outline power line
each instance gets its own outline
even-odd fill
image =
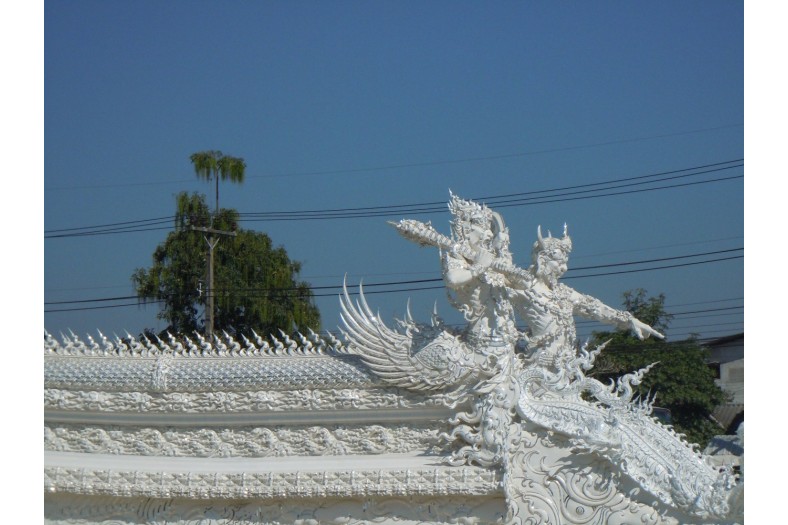
[[[636,190],[569,197],[574,195],[605,191],[638,185],[657,183],[675,179],[696,176],[744,166],[738,163],[744,159],[734,160],[652,174],[545,190],[505,194],[474,199],[499,207],[510,207],[622,195],[724,181],[743,177],[743,175]],[[301,220],[367,218],[385,216],[404,213],[415,213],[428,214],[445,212],[445,202],[427,202],[421,203],[367,207],[293,211],[239,213],[240,222],[254,222],[280,220]],[[57,238],[170,229],[165,227],[153,228],[148,226],[173,220],[174,216],[151,219],[45,231],[45,238]],[[535,195],[555,192],[555,195],[512,199],[526,195]],[[610,187],[568,192],[566,191],[597,186],[608,186]],[[641,179],[663,177],[662,179],[647,181]],[[685,174],[665,177],[678,173]],[[693,173],[684,173],[688,171],[696,171]],[[627,182],[637,180],[641,182]],[[706,168],[715,168],[702,171]]]
[[[90,310],[128,306],[137,306],[147,303],[161,303],[165,300],[147,299],[143,302],[132,303],[117,305],[110,305],[62,309],[45,309],[45,313]],[[445,285],[403,288],[391,290],[365,290],[364,295],[371,295],[385,293],[395,293],[436,290],[444,289]],[[70,301],[49,302],[44,304],[56,305],[61,304],[73,304],[137,298],[137,296],[126,296],[128,297]],[[689,312],[681,312],[670,315],[679,316],[704,312],[716,312],[743,309],[743,306],[725,308],[701,310]],[[265,295],[275,296],[285,294],[292,289],[269,289]],[[313,298],[337,296],[338,292],[333,293],[311,294]],[[263,296],[263,294],[255,294],[243,293],[236,296],[246,298]],[[363,287],[390,285],[385,283],[372,283]],[[593,323],[596,321],[580,321],[576,324]],[[658,270],[664,268],[650,268],[638,271]],[[697,317],[713,317],[716,315],[702,315]],[[350,295],[358,294],[349,290]],[[339,286],[326,287],[339,289]],[[703,262],[716,262],[716,260]],[[729,314],[716,314],[720,316]],[[222,293],[221,289],[216,293]],[[689,319],[694,317],[684,317]],[[586,277],[595,277],[591,275]]]
[[[737,240],[743,239],[743,236],[708,239],[697,241],[654,246],[644,248],[625,250],[620,250],[608,252],[585,255],[572,254],[572,260],[575,261],[582,259],[597,258],[628,253],[635,253],[651,251],[659,249],[662,250],[670,248],[708,244],[722,241]],[[421,271],[417,272],[382,272],[378,273],[356,272],[346,272],[344,275],[355,275],[367,277],[374,276],[416,275],[436,275],[438,272]],[[309,281],[324,279],[343,279],[343,274],[328,274],[324,275],[308,275],[302,276],[302,279]],[[570,271],[581,269],[583,267],[572,267]]]
[[[61,229],[45,230],[44,233],[58,233],[65,232],[88,229],[122,226],[127,225],[139,225],[143,223],[158,222],[165,220],[168,221],[174,220],[175,216],[169,216],[167,217],[162,217],[129,221],[105,224],[83,227],[78,227]]]
[[[734,322],[706,324],[702,325],[686,326],[677,327],[668,329],[668,333],[671,337],[686,336],[699,332],[693,330],[685,332],[676,333],[674,328],[683,329],[688,329],[703,328],[717,326],[723,326],[740,325],[744,321],[732,321]],[[45,310],[45,313],[56,312],[61,312],[80,311],[132,306],[143,306],[149,303],[163,302],[164,301],[150,300],[145,303],[135,303],[116,305],[109,305],[93,307],[85,307],[69,309],[65,309]],[[722,332],[729,333],[731,329],[712,330],[704,329],[702,333],[707,334],[720,333]],[[582,334],[578,333],[578,339],[582,340],[590,338],[592,334]],[[715,314],[717,315],[696,316],[699,317],[715,317],[728,314]],[[371,292],[372,293],[385,293],[385,291]],[[442,287],[433,287],[437,289]],[[683,312],[686,313],[694,313],[692,312]]]
[[[740,315],[744,312],[734,312],[732,311],[725,313],[706,314],[700,315],[692,315],[686,314],[681,316],[680,320],[692,319],[705,318],[712,318],[730,316],[736,315]],[[738,309],[743,309],[744,307],[742,306]]]
[[[743,179],[743,174],[722,178],[650,188],[603,194],[547,200],[536,202],[520,202],[504,204],[495,204],[496,208],[503,208],[524,206],[617,196],[654,191],[679,188],[738,179]],[[296,221],[340,219],[359,219],[400,215],[406,212],[398,211],[338,214],[302,216],[275,217],[252,215],[248,213],[239,214],[239,222],[247,223],[253,222]],[[124,233],[134,233],[148,231],[170,230],[173,228],[165,226],[166,227],[157,227],[129,229],[118,228],[74,233],[66,233],[45,235],[44,239],[102,235]],[[446,210],[442,208],[409,209],[408,213],[416,213],[424,215],[442,213]],[[255,218],[243,218],[251,216]]]
[[[699,253],[673,257],[632,261],[602,265],[576,268],[575,270],[616,267],[659,262],[705,256],[745,250],[743,248]],[[218,290],[219,294],[231,292],[243,297],[251,297],[250,292],[267,293],[301,292],[303,287],[279,288],[259,288],[248,287],[244,288],[233,288]],[[370,283],[363,285],[366,289],[378,287],[408,285],[443,282],[443,278],[430,278],[426,279]],[[51,301],[43,303],[47,305],[71,304],[97,302],[104,302],[133,299],[139,296],[122,296],[93,299],[62,301]],[[310,286],[309,290],[342,290],[342,285],[327,285],[325,286]],[[439,287],[418,288],[416,290],[441,288]],[[714,262],[719,259],[700,262]],[[413,291],[413,287],[406,290]],[[724,258],[718,260],[728,260]],[[594,275],[581,277],[590,277]],[[324,295],[315,295],[319,297]]]
[[[724,328],[717,330],[703,330],[703,334],[721,334],[719,333],[731,334],[731,328]],[[687,337],[691,335],[696,335],[700,333],[696,331],[684,331],[686,332],[672,333],[669,335],[672,337]],[[707,337],[697,341],[702,344],[703,343],[717,338]],[[744,330],[738,330],[733,333],[739,333]]]
[[[743,236],[734,236],[732,237],[706,239],[687,242],[664,245],[651,246],[647,248],[643,248],[623,250],[610,251],[602,253],[590,254],[572,255],[572,260],[595,258],[603,257],[606,256],[655,250],[662,250],[668,248],[672,248],[686,246],[693,246],[703,244],[708,244],[723,241],[736,240],[740,240],[744,238]]]
[[[691,319],[704,318],[711,318],[724,317],[734,315],[741,315],[744,306],[739,306],[728,309],[727,308],[725,313],[719,313],[700,315],[693,315],[699,313],[713,311],[720,312],[717,310],[699,310],[695,312],[689,312],[671,313],[668,309],[665,313],[680,321]],[[604,324],[599,321],[593,320],[582,320],[576,321],[576,325],[600,325]],[[731,311],[733,310],[740,310],[738,311]]]
[[[581,197],[577,197],[562,199],[546,200],[530,203],[500,204],[495,207],[499,208],[512,207],[533,204],[541,204],[581,200],[604,197],[616,196],[647,192],[668,189],[693,186],[703,184],[733,180],[738,179],[742,179],[743,175],[733,176],[694,182],[684,183],[653,188],[649,188],[604,194],[596,195],[589,195]]]
[[[567,194],[563,194],[547,197],[538,197],[493,203],[488,203],[499,209],[504,208],[563,202],[624,195],[669,189],[679,188],[725,181],[743,178],[743,174],[707,180],[677,184],[658,187],[582,196],[562,198]],[[382,217],[400,215],[403,211],[384,210],[372,212],[361,212],[329,213],[322,215],[313,214],[297,215],[286,215],[282,212],[274,212],[254,214],[244,213],[240,214],[243,222],[263,222],[278,221],[311,220],[344,219]],[[410,209],[407,213],[429,214],[444,213],[446,208],[442,207],[429,207]],[[603,190],[591,190],[595,191],[605,191]]]
[[[706,304],[715,303],[744,300],[744,297],[737,297],[733,298],[702,301],[695,302],[689,303],[685,303],[670,305],[667,307],[689,306],[693,305]]]
[[[122,307],[137,306],[143,306],[149,303],[158,303],[165,302],[162,300],[148,300],[144,302],[131,303],[114,305],[107,305],[91,307],[68,308],[64,309],[56,309],[44,310],[44,313],[66,312],[75,311],[82,311],[91,310],[106,309]]]
[[[80,300],[58,301],[54,301],[44,302],[45,305],[74,304],[84,303],[101,302],[105,302],[121,300],[137,299],[140,296],[136,295],[131,296],[122,296],[105,298],[89,299]]]
[[[570,279],[578,279],[582,278],[615,275],[647,271],[668,269],[703,264],[714,262],[718,262],[743,258],[743,254],[739,256],[736,256],[714,259],[706,261],[691,262],[679,264],[648,268],[628,270],[616,272],[611,272],[585,275],[564,277],[563,280]]]
[[[742,306],[738,306],[723,308],[710,309],[690,311],[688,312],[678,312],[670,314],[676,316],[681,316],[691,314],[703,313],[714,312],[726,311],[735,310],[739,310],[744,308],[743,304]]]
[[[581,267],[574,268],[575,271],[583,270],[631,265],[633,265],[654,262],[660,262],[703,256],[740,251],[744,250],[743,246],[742,248],[738,248],[715,251],[696,254],[687,255],[653,259],[641,261],[637,261],[621,263],[615,263],[600,265]]]
[[[668,345],[681,345],[686,344],[686,338],[692,335],[696,335],[700,332],[690,331],[684,332],[670,333],[671,340],[659,343],[660,346],[652,345],[643,346],[639,345],[624,345],[613,347],[609,346],[605,348],[605,352],[616,351],[624,352],[628,350],[637,351],[648,349],[670,348]],[[718,330],[703,330],[703,334],[720,334],[733,335],[737,333],[741,333],[743,330],[734,331],[730,328],[722,328]],[[697,339],[697,344],[703,345],[722,336],[717,336],[713,337],[706,337]],[[578,339],[586,339],[578,337]],[[677,339],[682,337],[685,339]]]
[[[687,174],[679,175],[653,180],[636,182],[631,182],[624,184],[619,184],[603,188],[569,192],[570,193],[562,193],[558,196],[565,196],[582,194],[600,191],[605,191],[627,187],[637,186],[696,176],[715,172],[740,167],[744,167],[742,163],[729,166],[721,167]],[[534,200],[548,197],[532,197],[527,199],[502,200],[494,204],[499,207],[503,204],[510,202],[518,202]],[[612,181],[607,183],[601,183],[577,186],[576,188],[599,185],[605,185],[612,184]],[[629,179],[621,179],[624,180],[634,180],[653,176],[644,176],[642,177],[636,177]],[[687,169],[664,173],[666,174],[682,172]],[[535,193],[546,193],[544,192],[532,192]],[[527,195],[527,193],[519,195]]]
[[[163,227],[142,228],[134,229],[130,229],[114,231],[102,231],[88,232],[65,234],[45,235],[44,239],[63,238],[68,238],[101,235],[123,233],[135,233],[149,231],[172,230],[172,228],[167,226]]]
[[[745,250],[743,247],[734,249],[724,250],[679,256],[645,260],[575,268],[569,271],[575,271],[598,268],[615,267],[683,259]],[[682,264],[618,272],[603,273],[577,276],[563,276],[562,280],[573,278],[583,278],[653,270],[663,269],[735,259],[744,256],[736,256],[732,257],[721,258]],[[425,279],[363,284],[364,289],[383,286],[392,286],[408,284],[418,284],[436,282],[443,282],[442,278]],[[299,291],[301,288],[281,288],[277,289],[263,288],[245,288],[224,290],[231,292],[247,292],[251,291],[264,292]],[[311,290],[342,290],[342,285],[326,285],[324,286],[310,286]],[[421,288],[425,290],[435,289],[436,287]]]
[[[743,162],[743,158],[726,161],[645,175],[615,179],[600,182],[569,186],[550,189],[479,197],[472,197],[473,200],[495,205],[494,201],[527,195],[562,192],[569,190],[614,184],[624,182],[658,177],[714,167],[718,169],[682,175],[681,177],[687,177],[735,167],[742,167],[743,163],[733,166],[719,167],[728,164]],[[389,205],[366,207],[340,208],[313,210],[279,211],[243,214],[257,216],[282,216],[308,214],[322,215],[331,213],[389,211],[397,210],[413,212],[407,208],[421,208],[428,207],[432,209],[437,206],[441,211],[445,211],[446,207],[445,201],[426,202],[396,205]],[[590,190],[593,191],[600,191],[614,188],[604,188],[600,190]],[[660,182],[669,178],[649,182]]]
[[[421,208],[428,206],[432,210],[445,211],[445,203],[441,201],[432,202],[368,207],[342,208],[316,210],[282,211],[240,214],[252,217],[318,215],[316,216],[324,216],[341,212],[375,212],[399,210],[403,212],[416,212],[410,208]],[[736,159],[728,161],[721,162],[641,176],[617,179],[595,183],[584,184],[551,189],[474,198],[473,200],[490,201],[519,196],[552,193],[575,189],[606,185],[635,180],[657,177],[740,162],[744,159]],[[174,216],[137,220],[91,226],[49,230],[45,230],[45,233],[61,233],[79,230],[96,230],[100,228],[110,228],[121,226],[141,225],[155,221],[159,222],[163,220],[169,221],[174,219]],[[710,171],[681,175],[681,177],[693,176],[706,173]],[[743,165],[736,165],[718,169],[728,169],[734,167],[739,167]],[[640,182],[639,184],[644,184],[649,182]]]
[[[668,329],[671,331],[678,329],[690,329],[710,327],[714,327],[736,325],[742,325],[744,321],[743,320],[739,321],[734,321],[723,323],[715,323],[695,325],[681,326],[672,326]]]
[[[46,287],[46,291],[56,291],[60,292],[65,291],[77,291],[88,290],[107,289],[111,289],[128,288],[128,285],[109,285],[105,286],[84,286],[76,287],[60,288],[56,288]]]

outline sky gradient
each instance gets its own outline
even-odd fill
[[[575,244],[566,283],[619,308],[623,291],[642,286],[651,294],[666,293],[668,310],[677,314],[667,335],[675,341],[693,332],[712,338],[744,331],[744,12],[740,2],[581,2],[105,2],[83,1],[45,3],[44,326],[51,333],[138,334],[145,328],[164,329],[156,306],[117,306],[134,300],[93,301],[133,295],[130,277],[136,268],[150,266],[153,249],[165,238],[171,223],[155,223],[156,230],[66,237],[80,228],[173,216],[175,195],[181,191],[212,193],[212,186],[195,178],[188,156],[212,148],[247,160],[246,183],[221,186],[221,204],[249,214],[437,203],[436,214],[394,209],[390,215],[308,220],[247,220],[240,226],[265,232],[303,266],[302,277],[316,286],[339,286],[347,273],[349,284],[439,279],[438,251],[410,244],[385,223],[400,218],[429,219],[440,232],[449,233],[448,190],[466,198],[480,198],[502,213],[510,230],[515,263],[527,268],[538,224],[559,234],[565,221]],[[448,322],[461,322],[445,301],[439,282],[367,288],[368,292],[410,288],[431,289],[369,294],[367,299],[386,321],[402,316],[409,296],[413,316],[426,321],[435,302]],[[324,328],[334,331],[340,322],[336,288],[317,292]],[[664,182],[613,188],[600,182],[643,183],[660,173]],[[582,323],[579,333],[585,336],[595,327]],[[659,270],[622,272],[677,265]]]

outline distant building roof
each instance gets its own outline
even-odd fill
[[[717,346],[729,343],[738,340],[744,340],[744,332],[737,334],[735,334],[715,339],[710,340],[703,344],[706,346]]]
[[[725,404],[717,406],[712,412],[712,416],[724,429],[730,427],[736,417],[744,411],[744,404],[732,404]]]

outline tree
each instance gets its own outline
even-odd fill
[[[204,178],[208,180],[214,179],[216,183],[215,197],[216,201],[215,216],[219,214],[219,179],[227,179],[239,183],[243,182],[246,166],[243,159],[224,155],[219,151],[212,150],[195,153],[190,157],[198,178]],[[207,262],[207,296],[205,330],[206,336],[210,338],[214,332],[215,326],[215,306],[216,290],[214,278],[214,250],[219,241],[219,236],[235,234],[212,227],[216,224],[212,219],[210,231],[210,236],[205,239],[209,247],[209,254]]]
[[[649,339],[642,342],[628,331],[594,332],[592,346],[610,340],[609,344],[598,357],[591,375],[604,382],[654,363],[659,363],[648,372],[637,389],[639,394],[645,397],[649,392],[657,394],[656,405],[670,410],[673,425],[678,432],[686,434],[688,440],[704,447],[713,436],[723,431],[710,417],[714,408],[728,399],[728,395],[715,384],[713,372],[706,363],[708,352],[698,342],[696,337],[676,342]],[[647,292],[641,288],[624,292],[623,306],[636,317],[662,332],[667,329],[672,316],[664,310],[665,296],[647,297]]]
[[[215,211],[218,215],[219,209],[219,180],[229,180],[236,183],[241,183],[244,181],[246,164],[243,158],[224,155],[221,151],[213,150],[209,150],[195,153],[190,156],[197,177],[208,181],[215,180]]]
[[[236,236],[223,239],[215,249],[215,330],[234,334],[250,334],[252,330],[261,334],[299,331],[304,332],[309,328],[317,331],[320,327],[320,317],[309,284],[298,279],[301,268],[300,262],[290,260],[284,247],[273,247],[271,239],[266,234],[238,228],[238,211],[231,209],[221,209],[213,217],[214,228],[238,232]],[[205,264],[208,248],[202,233],[192,230],[192,226],[205,227],[211,223],[211,214],[204,195],[181,193],[176,198],[175,230],[154,250],[152,267],[136,269],[131,279],[138,297],[143,301],[159,300],[164,304],[158,317],[170,323],[166,330],[186,333],[203,329],[204,323],[199,314],[206,306],[206,296],[203,284],[205,277]]]

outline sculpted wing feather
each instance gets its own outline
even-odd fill
[[[348,340],[350,352],[359,355],[365,364],[381,379],[395,386],[419,391],[444,389],[459,382],[471,373],[471,368],[462,362],[459,356],[463,355],[465,345],[455,336],[444,330],[426,337],[415,338],[412,330],[401,333],[388,328],[377,315],[373,313],[366,301],[361,288],[358,301],[352,301],[344,283],[343,294],[340,299],[341,311],[340,315],[346,329],[342,330]],[[417,331],[416,324],[408,324]]]

